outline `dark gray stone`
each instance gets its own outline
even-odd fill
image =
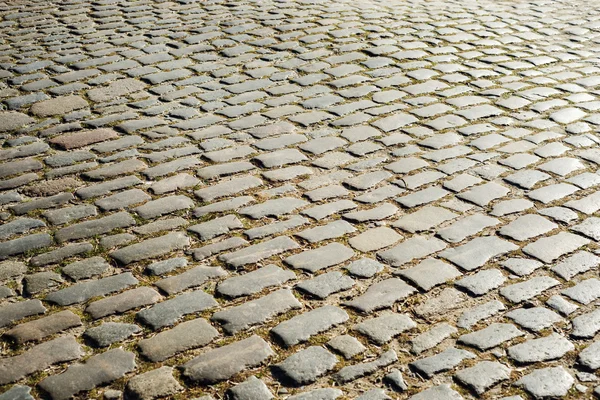
[[[143,260],[160,256],[171,252],[175,250],[183,249],[189,245],[190,239],[182,232],[174,232],[156,238],[148,239],[139,243],[135,244],[113,251],[110,255],[124,265]]]
[[[226,380],[247,369],[255,367],[262,363],[274,353],[269,344],[259,337],[254,335],[250,337],[206,352],[188,362],[182,366],[184,376],[194,382],[201,384],[208,384]]]
[[[311,346],[292,355],[287,358],[282,362],[273,366],[276,372],[282,374],[282,380],[297,385],[305,385],[314,382],[318,378],[334,368],[338,361],[336,357],[328,351],[321,347],[315,346]]]
[[[83,222],[60,229],[56,232],[55,237],[58,242],[62,242],[86,238],[107,233],[115,229],[128,227],[136,224],[136,222],[130,214],[126,212],[120,212],[108,216],[93,220]]]
[[[141,340],[138,344],[141,354],[152,362],[161,362],[181,352],[191,349],[201,347],[209,343],[219,335],[218,331],[211,326],[206,320],[200,318],[184,322],[169,330],[165,330],[150,338]]]
[[[83,391],[89,391],[100,385],[112,382],[122,377],[136,368],[135,358],[135,354],[121,349],[113,349],[87,359],[85,363],[81,364],[72,364],[67,370],[61,374],[48,377],[41,381],[39,385],[43,390],[49,393],[53,400],[66,400]]]
[[[416,327],[416,323],[407,315],[388,312],[384,312],[380,316],[370,319],[365,320],[353,326],[353,330],[354,330],[364,335],[369,339],[379,345],[382,345],[392,340],[396,336],[405,331]]]
[[[47,311],[40,300],[34,299],[36,300],[26,300],[18,302],[5,304],[0,307],[0,328],[10,325],[13,322],[33,315],[42,314]]]
[[[95,347],[107,347],[114,343],[122,341],[128,338],[134,334],[140,332],[141,328],[134,324],[107,322],[99,326],[87,329],[84,333],[84,337],[92,341]]]
[[[136,376],[129,380],[125,388],[125,392],[129,398],[140,400],[150,400],[175,394],[184,389],[173,376],[173,367],[164,366]]]
[[[394,350],[389,350],[376,359],[372,361],[353,365],[346,366],[336,373],[333,378],[337,382],[341,384],[353,381],[359,378],[373,373],[382,368],[392,364],[398,360],[398,358]]]
[[[335,271],[319,275],[312,279],[303,281],[296,285],[297,288],[318,298],[323,299],[334,293],[352,288],[355,283],[352,278],[337,271]]]
[[[155,305],[147,309],[141,311],[137,313],[136,317],[145,324],[150,326],[155,330],[163,327],[172,325],[178,320],[185,315],[195,313],[218,306],[218,304],[212,296],[200,290],[185,293]]]
[[[77,359],[84,355],[82,349],[73,336],[64,336],[35,346],[21,354],[13,357],[7,357],[0,360],[0,384],[4,385],[21,379],[33,373],[44,370],[54,364]]]
[[[152,288],[142,286],[144,287],[135,288],[113,296],[92,302],[86,307],[85,311],[91,315],[94,320],[100,318],[117,313],[123,313],[132,309],[152,304],[162,299],[162,296]]]
[[[0,243],[0,260],[13,256],[25,253],[34,250],[47,247],[53,244],[53,239],[48,233],[39,233]]]
[[[281,289],[272,293],[255,300],[249,301],[245,303],[223,311],[216,312],[211,318],[212,321],[220,322],[225,332],[233,335],[254,325],[263,323],[268,320],[291,310],[301,308],[302,304],[297,300],[289,289]]]
[[[244,274],[227,279],[219,283],[217,287],[217,292],[223,295],[234,298],[253,294],[259,292],[268,287],[279,285],[297,277],[292,271],[285,270],[272,264],[266,266]]]
[[[100,296],[104,296],[110,293],[116,292],[138,283],[138,280],[129,272],[112,276],[96,280],[78,283],[45,296],[45,300],[54,303],[64,306],[84,302],[94,297]]]
[[[227,274],[221,267],[213,267],[199,266],[188,270],[178,275],[166,278],[156,282],[156,286],[170,295],[177,293],[189,288],[199,286],[207,280],[211,278],[216,278],[226,276]]]
[[[236,385],[228,390],[227,393],[232,400],[268,400],[274,397],[264,382],[254,376],[250,376],[246,381]]]
[[[65,310],[39,319],[19,324],[5,333],[5,336],[9,337],[17,343],[20,344],[30,341],[39,340],[59,332],[82,325],[81,319],[75,314],[69,310]]]

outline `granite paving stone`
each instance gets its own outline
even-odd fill
[[[264,382],[254,376],[251,376],[245,381],[237,385],[228,390],[228,394],[230,395],[232,399],[239,400],[244,400],[263,399],[267,400],[274,397]]]
[[[273,318],[288,311],[301,308],[301,303],[296,299],[291,291],[286,289],[281,289],[258,299],[250,301],[235,307],[214,313],[210,320],[220,323],[224,331],[233,335],[254,325],[263,323],[269,319]]]
[[[184,389],[182,385],[173,377],[173,367],[164,366],[154,370],[137,375],[128,381],[126,386],[125,391],[129,397],[142,400],[151,399],[172,395]]]
[[[305,385],[313,382],[319,377],[334,367],[338,361],[334,355],[322,347],[316,346],[312,346],[293,354],[282,362],[273,366],[276,372],[282,374],[282,380],[286,380],[295,385]]]
[[[271,331],[282,343],[289,347],[301,342],[307,341],[312,336],[330,329],[335,326],[345,322],[349,319],[348,314],[342,309],[335,306],[327,305],[298,315],[275,326]]]
[[[114,343],[122,341],[141,331],[140,327],[134,324],[110,322],[106,322],[101,325],[87,329],[83,335],[84,337],[92,342],[95,347],[107,347]]]
[[[2,371],[0,381],[3,385],[9,383],[19,380],[31,374],[45,369],[54,364],[78,359],[84,354],[80,345],[73,336],[62,336],[35,346],[24,352],[14,357],[7,357],[0,360],[0,371]]]
[[[177,320],[186,315],[206,310],[218,306],[218,304],[211,295],[199,290],[197,290],[176,296],[168,300],[156,304],[137,313],[135,317],[145,324],[151,327],[155,330],[167,326],[173,325]]]
[[[372,361],[345,366],[334,375],[334,380],[342,384],[353,381],[366,375],[374,373],[379,369],[394,363],[398,360],[397,353],[393,350],[388,350]]]
[[[246,369],[259,365],[274,354],[269,344],[259,337],[255,335],[248,338],[208,351],[182,365],[184,377],[185,376],[195,382],[202,383],[213,383],[228,379]]]
[[[136,368],[135,355],[122,349],[113,349],[91,357],[82,364],[72,364],[63,374],[53,375],[45,379],[38,385],[44,390],[49,393],[52,399],[67,399],[82,391],[88,391],[102,384],[111,382],[122,377],[127,373],[132,371]]]
[[[600,395],[595,377],[594,340],[600,330],[598,266],[599,262],[600,160],[600,121],[597,2],[589,0],[529,2],[408,2],[305,0],[242,2],[82,0],[52,4],[18,0],[1,3],[0,9],[0,142],[0,362],[10,373],[27,372],[2,386],[0,398],[213,399],[351,399],[584,398]],[[78,355],[59,361],[61,350],[37,355],[35,350],[70,336]]]

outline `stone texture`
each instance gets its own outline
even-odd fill
[[[120,349],[114,349],[89,358],[85,363],[72,365],[64,372],[58,375],[54,375],[44,379],[39,386],[47,392],[55,400],[68,399],[82,391],[88,391],[102,384],[109,383],[124,376],[125,374],[134,370],[136,366],[134,354]]]
[[[128,397],[141,400],[145,400],[172,395],[184,389],[173,376],[173,368],[165,366],[136,376],[129,380],[126,386],[126,392]]]
[[[183,375],[194,382],[207,384],[222,381],[230,378],[247,368],[251,368],[259,365],[274,354],[270,346],[264,340],[257,336],[250,337],[233,343],[204,353],[183,365]]]
[[[271,331],[281,342],[287,346],[291,346],[309,340],[311,336],[325,331],[348,320],[349,316],[345,311],[337,307],[327,305],[296,316],[275,326]]]
[[[247,2],[186,0],[133,2],[83,0],[50,6],[44,1],[2,2],[0,30],[0,103],[0,326],[3,337],[2,362],[9,363],[43,345],[72,334],[86,354],[48,366],[3,386],[0,397],[153,398],[429,399],[559,397],[560,379],[541,381],[548,394],[514,386],[519,379],[541,369],[562,367],[577,380],[563,397],[588,398],[600,393],[595,382],[594,340],[600,331],[598,261],[600,194],[598,24],[593,0],[526,2],[407,2],[304,0]],[[112,359],[76,375],[81,363],[120,348],[134,354],[140,366],[131,371]],[[276,373],[275,365],[314,347],[324,356],[309,357],[300,375]],[[197,376],[181,365],[209,354]],[[266,343],[253,350],[240,343],[253,335]],[[478,358],[461,360],[466,352]]]
[[[0,377],[0,384],[5,384],[17,381],[35,372],[42,371],[51,365],[80,358],[84,354],[80,346],[73,336],[65,336],[37,345],[17,356],[4,358],[0,360]]]

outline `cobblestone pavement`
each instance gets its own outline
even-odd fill
[[[600,4],[594,0],[543,1],[298,1],[6,0],[0,3],[0,391],[0,400],[43,398],[209,399],[258,400],[406,399],[421,400],[570,398],[589,399],[600,393],[596,371],[600,366],[600,281],[599,152],[600,98]]]

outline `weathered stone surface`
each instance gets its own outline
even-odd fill
[[[427,291],[436,286],[444,283],[462,275],[455,267],[442,261],[433,259],[426,259],[417,265],[397,272],[397,274],[415,284],[422,290]]]
[[[17,385],[11,386],[11,388],[0,395],[0,400],[36,400],[30,395],[31,387],[27,386]]]
[[[95,102],[104,102],[121,96],[125,96],[143,89],[148,85],[138,80],[131,78],[126,78],[115,81],[104,87],[96,88],[88,91],[88,97]]]
[[[270,346],[264,340],[257,336],[251,336],[249,338],[215,349],[206,352],[195,358],[183,365],[183,375],[194,382],[206,384],[214,383],[231,378],[245,369],[254,367],[262,363],[274,353]]]
[[[491,387],[499,382],[506,380],[510,378],[511,369],[498,362],[482,361],[472,367],[461,370],[456,373],[457,379],[474,390],[477,394],[481,395],[482,394]]]
[[[469,271],[479,268],[492,258],[518,249],[518,246],[494,236],[479,237],[472,240],[463,245],[446,250],[440,253],[440,256],[448,260],[462,268]]]
[[[240,229],[244,227],[241,221],[234,215],[227,215],[227,216],[216,218],[208,222],[188,227],[188,231],[194,232],[196,234],[203,240],[209,240],[213,238],[227,233],[234,229]]]
[[[263,399],[268,400],[274,397],[264,382],[254,376],[250,376],[246,381],[236,385],[228,390],[227,393],[233,400],[258,400]]]
[[[40,254],[31,258],[30,263],[34,266],[43,266],[60,262],[70,257],[81,254],[88,253],[94,249],[93,244],[86,242],[81,243],[69,244],[61,248],[45,253]]]
[[[597,332],[600,331],[600,310],[597,309],[593,311],[579,315],[572,320],[573,328],[571,335],[577,338],[589,338],[594,337]]]
[[[411,343],[412,343],[411,351],[416,354],[420,353],[436,346],[448,337],[458,332],[456,328],[446,323],[441,323],[434,326],[426,332],[423,333],[413,339]]]
[[[84,336],[88,339],[93,342],[94,346],[99,347],[106,347],[112,344],[126,339],[132,335],[141,331],[141,328],[134,324],[108,322],[99,326],[88,329],[84,332]]]
[[[125,228],[137,224],[130,214],[126,212],[119,212],[108,216],[93,220],[83,222],[66,227],[61,229],[56,232],[55,237],[58,242],[62,242],[86,238],[110,232],[110,231],[121,228]]]
[[[76,95],[72,95],[68,96],[62,96],[36,103],[31,107],[30,112],[39,117],[46,117],[54,115],[63,115],[75,110],[88,107],[88,103],[81,97]]]
[[[135,357],[133,353],[119,349],[113,349],[98,355],[93,356],[84,363],[71,365],[66,371],[58,375],[54,375],[44,379],[39,385],[44,390],[49,393],[53,400],[59,400],[68,399],[82,391],[88,391],[102,384],[109,383],[122,377],[136,368]]]
[[[536,398],[548,398],[565,396],[574,383],[574,379],[564,368],[559,366],[560,367],[551,367],[534,370],[534,371],[518,380],[515,385],[523,387],[529,393]]]
[[[316,346],[311,346],[292,355],[279,364],[274,365],[275,370],[281,374],[284,381],[288,381],[295,385],[305,385],[311,383],[331,369],[337,364],[337,358],[332,354],[323,348]]]
[[[463,400],[463,397],[459,393],[454,390],[447,384],[441,384],[443,385],[434,386],[429,389],[424,390],[417,394],[410,397],[409,400]]]
[[[353,329],[369,338],[372,341],[380,345],[389,342],[392,338],[405,331],[416,327],[416,323],[406,314],[396,314],[389,312],[385,312],[378,317],[366,320],[354,326]]]
[[[348,335],[341,335],[335,337],[326,343],[328,346],[337,352],[343,355],[346,359],[350,359],[356,355],[361,353],[365,351],[366,347],[358,340],[352,336]]]
[[[332,388],[324,388],[322,389],[317,389],[288,397],[289,400],[334,400],[343,395],[343,393],[341,390]]]
[[[39,340],[59,332],[82,325],[81,319],[75,314],[69,310],[65,310],[45,317],[28,322],[20,324],[9,330],[4,335],[10,338],[19,344],[30,341]]]
[[[372,373],[397,361],[398,359],[397,355],[394,350],[389,350],[373,361],[347,366],[344,367],[334,375],[334,380],[342,384],[348,382],[353,381],[359,378]]]
[[[5,259],[9,257],[28,252],[29,251],[42,248],[49,246],[53,243],[52,237],[45,233],[38,233],[0,243],[0,260]]]
[[[297,243],[288,237],[282,236],[271,240],[247,247],[238,251],[221,255],[219,259],[232,266],[237,268],[250,263],[255,263],[261,260],[299,247]]]
[[[266,266],[245,274],[227,279],[218,284],[217,291],[221,294],[233,298],[257,293],[268,287],[279,285],[297,277],[292,271],[285,270],[272,264]]]
[[[211,278],[216,278],[228,275],[221,267],[211,267],[199,266],[188,270],[180,274],[160,280],[155,285],[168,294],[177,293],[189,288],[199,286],[207,280]]]
[[[260,298],[223,311],[216,312],[211,318],[211,320],[220,323],[225,331],[230,334],[235,334],[242,330],[248,329],[250,326],[266,322],[269,319],[294,309],[298,309],[302,307],[301,303],[296,299],[291,291],[287,289],[281,289],[277,291]]]
[[[102,257],[92,257],[87,259],[75,262],[65,266],[62,270],[64,274],[77,281],[78,280],[89,278],[93,276],[100,275],[111,267]]]
[[[281,342],[287,346],[291,346],[309,340],[311,336],[328,330],[335,326],[347,321],[349,317],[345,311],[335,306],[326,305],[296,316],[275,326],[271,331]]]
[[[547,361],[563,357],[566,353],[575,349],[575,347],[569,340],[558,334],[555,333],[548,336],[537,339],[530,340],[526,342],[515,345],[508,348],[508,356],[520,363],[526,363]]]
[[[138,375],[129,380],[126,386],[125,390],[128,396],[134,399],[145,400],[149,400],[174,394],[184,389],[173,376],[173,367],[162,366],[163,367]]]
[[[75,284],[55,292],[51,293],[45,297],[45,300],[54,303],[61,305],[69,305],[84,302],[94,297],[103,296],[123,289],[138,283],[138,281],[130,272],[115,275],[97,280],[88,281]]]
[[[381,281],[372,285],[360,296],[345,304],[365,313],[369,313],[375,310],[392,307],[391,306],[396,302],[408,296],[416,290],[412,286],[408,285],[401,280],[396,278],[392,278]]]
[[[169,196],[156,200],[150,201],[141,206],[135,208],[134,211],[143,218],[148,219],[154,218],[177,211],[187,209],[194,207],[194,202],[187,196],[180,195],[178,196]]]
[[[112,314],[125,312],[130,310],[136,308],[152,304],[160,300],[162,296],[152,288],[146,287],[141,287],[126,291],[120,294],[116,295],[90,303],[87,307],[85,311],[91,315],[95,319],[101,318]]]
[[[19,112],[13,111],[4,111],[0,113],[0,132],[4,132],[11,131],[16,129],[30,124],[36,121],[25,114]]]
[[[212,296],[202,291],[198,290],[180,295],[155,305],[147,309],[141,311],[136,314],[137,318],[147,325],[150,325],[154,330],[167,326],[172,325],[179,319],[185,315],[202,311],[219,305]]]
[[[422,236],[413,236],[393,248],[377,253],[378,257],[385,262],[390,264],[395,267],[401,266],[414,259],[425,257],[444,249],[447,245],[442,241],[435,238],[431,238],[429,239]]]
[[[209,343],[219,335],[218,331],[214,328],[204,319],[200,318],[184,322],[169,330],[165,330],[150,338],[141,340],[138,344],[141,354],[148,359],[154,362],[161,362],[183,351],[204,346]]]
[[[407,2],[307,0],[130,2],[81,0],[53,6],[39,0],[3,2],[0,14],[0,258],[0,323],[5,360],[62,336],[74,334],[89,358],[122,346],[141,360],[139,369],[65,397],[109,399],[219,397],[241,400],[276,398],[420,399],[439,400],[477,397],[510,400],[543,397],[514,386],[516,381],[540,368],[562,366],[578,379],[563,397],[586,398],[599,395],[592,360],[582,363],[567,342],[582,352],[600,334],[600,277],[600,172],[600,88],[598,24],[593,0],[518,2]],[[274,357],[222,376],[228,383],[194,382],[178,370],[186,362],[255,334],[273,347]],[[325,348],[341,362],[332,368],[318,363],[316,369],[291,380],[272,366],[312,346]],[[38,383],[67,370],[79,361],[68,360],[16,380],[28,397],[53,397]],[[239,360],[236,351],[213,359],[227,370]],[[331,380],[344,366],[348,384]],[[421,373],[412,362],[431,363]],[[458,363],[466,351],[479,356]]]
[[[351,288],[354,284],[354,280],[340,272],[336,271],[322,274],[312,279],[303,281],[295,286],[299,289],[313,296],[323,299],[327,297],[331,294]]]
[[[596,370],[596,369],[600,368],[600,342],[596,341],[591,344],[580,352],[578,356],[579,362],[584,366],[592,370]]]
[[[12,322],[34,315],[46,313],[46,309],[39,300],[35,299],[36,300],[28,300],[12,303],[7,303],[0,306],[0,327],[4,327],[10,325]]]
[[[182,249],[188,246],[190,242],[189,238],[182,232],[175,232],[151,239],[113,251],[110,255],[121,263],[125,265],[145,259],[157,257],[171,252],[175,250]]]
[[[80,346],[73,336],[64,336],[35,346],[21,354],[16,356],[0,359],[0,384],[4,385],[21,379],[35,372],[42,371],[52,365],[62,362],[74,360],[80,358],[84,354]]]

